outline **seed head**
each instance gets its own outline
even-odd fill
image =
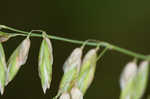
[[[78,48],[74,49],[70,56],[68,58],[65,62],[63,67],[64,73],[64,74],[60,83],[59,92],[57,93],[60,93],[69,92],[74,84],[74,82],[77,78],[79,71],[81,62],[82,52],[82,48]]]
[[[43,33],[43,40],[41,44],[39,55],[39,78],[40,76],[42,87],[45,94],[46,92],[46,91],[49,87],[50,89],[50,86],[52,78],[52,71],[53,57],[52,49],[52,45],[49,39],[47,38],[45,33]]]
[[[131,61],[133,62],[128,62],[130,63],[126,64],[125,68],[124,68],[120,78],[120,83],[121,89],[125,88],[126,84],[129,82],[131,81],[129,80],[134,80],[132,79],[136,76],[137,70],[137,65],[135,61]]]
[[[80,89],[83,94],[85,94],[85,93],[91,84],[94,78],[95,71],[96,67],[97,57],[97,49],[95,48],[90,50],[89,50],[85,56],[81,65],[81,67],[78,78],[76,82],[76,86]]]
[[[7,80],[6,85],[15,77],[21,66],[25,64],[28,56],[30,45],[30,40],[28,36],[27,38],[22,41],[21,43],[15,50],[10,57],[7,64],[8,65],[7,76]]]

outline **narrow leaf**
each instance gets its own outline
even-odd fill
[[[50,86],[52,78],[52,71],[53,57],[52,49],[52,45],[49,39],[47,38],[45,33],[43,33],[43,40],[41,44],[39,55],[39,74],[41,81],[42,87],[45,94],[46,92],[46,91],[49,87],[50,89]]]

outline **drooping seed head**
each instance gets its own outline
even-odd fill
[[[52,45],[49,39],[47,38],[45,32],[43,35],[43,40],[41,44],[39,55],[39,74],[41,81],[42,87],[45,94],[46,92],[46,91],[49,87],[50,89],[50,86],[52,78],[52,71],[53,57],[52,49]]]
[[[134,89],[135,87],[135,92],[134,96],[137,97],[134,99],[141,99],[145,91],[147,85],[148,77],[149,73],[148,75],[149,69],[149,62],[147,61],[142,61],[139,66],[137,74],[135,80],[135,84],[133,85],[135,85]]]
[[[148,71],[149,67],[148,65],[148,61],[144,61],[140,63],[140,64],[138,69],[137,66],[135,62],[131,62],[127,64],[123,72],[121,78],[121,82],[120,80],[122,89],[121,91],[121,95],[120,99],[140,99],[143,95],[144,94],[147,83],[148,77]]]
[[[59,89],[59,94],[60,92],[62,93],[70,91],[71,89],[74,84],[74,82],[77,78],[79,71],[81,62],[82,52],[82,48],[76,48],[76,50],[75,48],[69,57],[68,57],[64,64],[63,69],[64,70],[64,74],[61,81]]]
[[[136,62],[132,61],[133,62],[128,62],[130,63],[126,64],[125,68],[124,68],[120,78],[120,85],[121,89],[125,88],[126,85],[129,81],[130,83],[130,79],[131,80],[136,76],[137,70],[137,66]]]
[[[94,78],[95,71],[96,67],[97,57],[97,49],[95,48],[90,50],[89,50],[83,59],[83,62],[82,62],[79,74],[79,76],[76,82],[76,86],[80,89],[83,94],[85,94],[85,93],[91,84]]]
[[[7,64],[8,65],[7,76],[7,80],[6,85],[15,77],[21,66],[25,64],[28,56],[30,45],[30,40],[28,36],[27,38],[22,41],[21,43],[15,50],[10,57]]]

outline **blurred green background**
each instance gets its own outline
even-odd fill
[[[0,24],[6,25],[12,27],[23,30],[28,31],[40,29],[47,31],[48,34],[63,37],[81,40],[91,39],[95,39],[103,41],[107,41],[118,46],[129,49],[133,51],[145,54],[150,54],[150,44],[149,46],[150,38],[150,0],[0,0]],[[40,81],[38,74],[38,56],[39,48],[42,38],[31,38],[32,42],[31,48],[29,56],[27,63],[23,66],[15,78],[6,88],[4,95],[0,97],[0,99],[52,99],[52,96],[55,96],[57,91],[60,80],[63,73],[62,70],[62,66],[65,60],[73,49],[79,45],[74,44],[66,43],[59,41],[52,40],[54,53],[53,78],[51,86],[51,89],[47,91],[46,95],[43,94]],[[119,99],[120,89],[119,84],[119,80],[120,74],[125,64],[134,58],[114,51],[109,51],[98,63],[95,78],[92,85],[87,92],[84,98],[87,99]],[[13,38],[4,44],[5,51],[7,59],[20,42],[25,38],[22,37],[16,37],[18,38]],[[147,88],[147,93],[144,95],[150,94],[150,89]]]

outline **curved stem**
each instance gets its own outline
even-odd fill
[[[106,52],[109,48],[108,47],[104,47],[106,48],[98,55],[97,60],[98,61]]]
[[[109,49],[117,51],[133,57],[146,60],[150,60],[150,57],[149,57],[146,55],[141,54],[133,52],[129,50],[122,48],[106,42],[102,42],[98,43],[94,42],[90,42],[86,43],[86,45],[93,46],[99,46],[97,45],[101,46],[109,48]],[[51,39],[58,40],[71,43],[80,44],[84,44],[85,41],[82,41],[70,39],[56,36],[49,35],[47,36]],[[0,25],[0,28],[8,29],[9,30],[22,33],[26,35],[27,35],[31,32],[28,32],[24,31],[9,27],[4,25]],[[42,37],[42,34],[31,33],[31,35],[29,36],[36,37]]]

